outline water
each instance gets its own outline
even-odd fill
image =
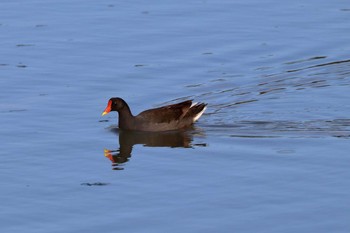
[[[1,200],[0,227],[2,232],[272,232],[349,232],[349,157],[350,117],[349,98],[350,70],[349,43],[350,9],[344,1],[231,1],[134,1],[49,1],[32,0],[2,2],[0,9],[0,38],[1,44],[0,71],[0,131],[2,146],[0,161]],[[189,98],[208,103],[208,109],[193,129],[173,134],[159,135],[124,134],[116,129],[117,117],[112,113],[102,118],[101,114],[111,96],[118,96],[126,99],[135,114],[146,109]]]

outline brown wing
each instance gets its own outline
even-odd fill
[[[187,112],[190,108],[192,104],[192,100],[188,100],[183,102],[171,105],[165,106],[159,108],[151,109],[141,112],[140,114],[136,116],[138,118],[149,122],[162,123],[176,121],[180,120]]]

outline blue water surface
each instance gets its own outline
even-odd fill
[[[344,233],[350,231],[349,191],[350,183],[349,158],[350,118],[350,64],[349,47],[350,7],[345,1],[285,1],[267,0],[229,1],[225,0],[187,1],[157,1],[73,0],[67,1],[15,0],[1,3],[0,12],[0,133],[1,145],[0,168],[1,232],[85,232],[293,232]],[[115,113],[100,117],[111,96],[122,97],[128,102],[134,114],[147,109],[187,99],[208,103],[208,109],[194,127],[180,134],[143,136],[122,134],[117,128],[117,117]]]

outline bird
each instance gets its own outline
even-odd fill
[[[156,132],[178,130],[187,128],[200,118],[206,109],[207,105],[206,103],[195,103],[191,100],[187,100],[179,103],[164,106],[147,110],[144,111],[135,116],[132,113],[129,106],[122,98],[117,97],[113,97],[109,99],[107,106],[103,112],[102,117],[112,111],[117,111],[119,116],[118,119],[118,129],[135,131]]]

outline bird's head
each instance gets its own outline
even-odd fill
[[[123,99],[116,97],[112,97],[108,102],[107,106],[102,114],[103,117],[105,115],[112,111],[119,111],[125,107],[126,105],[125,101]]]

